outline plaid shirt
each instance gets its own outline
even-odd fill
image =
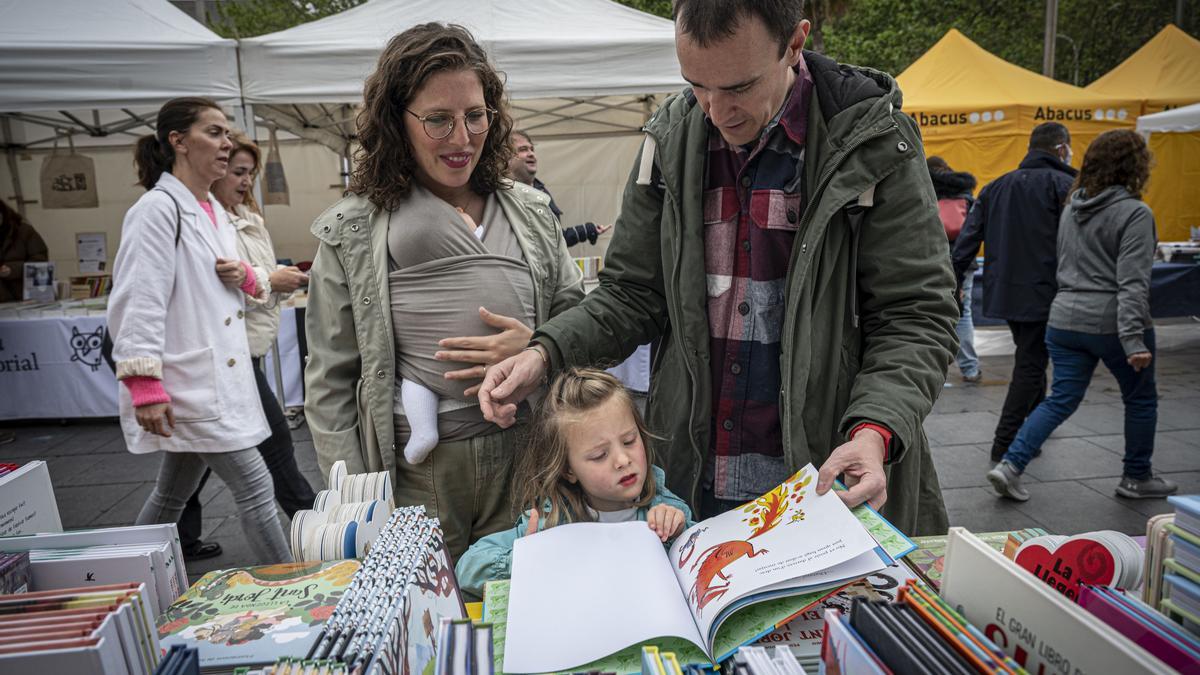
[[[710,455],[706,467],[706,481],[718,499],[749,500],[775,487],[787,477],[779,410],[781,333],[784,314],[783,304],[792,248],[804,206],[802,190],[806,128],[813,82],[802,62],[790,94],[753,148],[729,145],[710,125],[703,209],[713,399]]]

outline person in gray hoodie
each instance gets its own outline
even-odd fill
[[[1075,412],[1085,395],[1098,361],[1103,361],[1120,385],[1125,411],[1125,450],[1123,474],[1115,493],[1126,498],[1163,498],[1178,491],[1175,483],[1152,474],[1151,463],[1157,420],[1157,395],[1154,372],[1155,341],[1149,305],[1150,278],[1156,239],[1153,213],[1140,197],[1149,175],[1151,155],[1144,138],[1130,129],[1105,132],[1090,144],[1060,221],[1057,237],[1057,290],[1049,314],[1046,342],[1053,367],[1052,392],[1026,420],[1002,460],[986,476],[1000,496],[1024,502],[1030,495],[1021,485],[1020,476],[1052,432]]]

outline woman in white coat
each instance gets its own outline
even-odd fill
[[[225,174],[232,146],[227,118],[213,101],[201,98],[181,98],[168,101],[158,112],[156,133],[139,139],[135,154],[140,184],[148,190],[126,214],[114,268],[114,288],[109,300],[108,327],[113,336],[117,378],[123,383],[120,394],[121,423],[128,449],[136,454],[164,451],[156,485],[136,520],[138,524],[175,522],[208,466],[227,484],[235,499],[248,542],[262,563],[288,562],[292,559],[276,512],[271,477],[255,446],[270,435],[255,385],[244,321],[244,293],[254,291],[255,279],[249,265],[237,260],[236,233],[208,187]]]

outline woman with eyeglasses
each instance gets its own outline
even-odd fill
[[[512,121],[506,109],[501,78],[471,35],[459,26],[430,23],[409,29],[390,40],[365,86],[363,109],[357,121],[360,146],[349,193],[316,220],[312,230],[321,242],[311,270],[307,318],[306,414],[322,469],[345,459],[350,473],[389,470],[394,477],[396,505],[424,505],[430,516],[439,517],[449,552],[457,558],[472,541],[511,525],[510,476],[522,429],[503,430],[483,419],[474,395],[487,367],[526,348],[534,326],[576,304],[583,296],[580,270],[572,263],[544,193],[506,179]]]

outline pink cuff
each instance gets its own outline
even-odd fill
[[[163,387],[161,380],[148,376],[132,376],[122,380],[130,392],[133,407],[141,407],[147,405],[162,403],[169,403],[171,399]]]
[[[254,296],[257,289],[257,282],[255,274],[250,264],[245,261],[240,261],[246,273],[246,277],[240,288],[246,295]]]

